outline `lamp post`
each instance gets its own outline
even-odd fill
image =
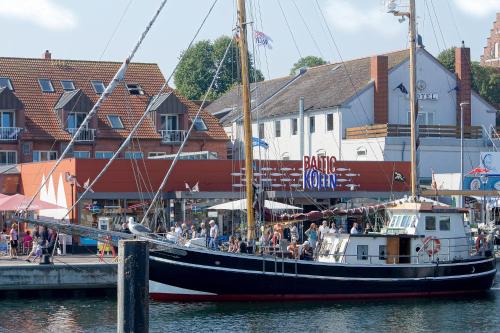
[[[460,176],[461,174],[460,183],[460,190],[463,190],[463,177],[464,167],[463,163],[464,157],[464,108],[465,106],[471,104],[468,102],[464,102],[460,103],[460,157]],[[460,195],[459,202],[459,207],[463,208],[464,205],[463,200],[463,195]]]
[[[483,202],[481,206],[481,220],[482,224],[486,224],[486,215],[485,217],[486,209],[486,196],[487,195],[483,194]],[[488,181],[488,176],[483,174],[483,175],[480,176],[480,180],[483,186],[482,187],[483,191],[487,190],[486,189],[486,185]]]

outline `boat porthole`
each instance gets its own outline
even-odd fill
[[[220,261],[215,261],[215,265],[219,266],[220,265]]]

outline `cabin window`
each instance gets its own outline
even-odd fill
[[[439,221],[439,227],[441,231],[449,231],[450,229],[450,217],[441,217]]]
[[[357,259],[360,260],[368,260],[368,245],[358,245],[357,248]]]
[[[387,246],[385,245],[379,245],[379,260],[387,260]]]
[[[436,230],[436,220],[434,216],[426,216],[425,219],[425,230],[431,231]]]
[[[290,119],[291,124],[290,129],[291,127],[291,135],[297,135],[298,129],[298,119],[296,118],[292,118],[294,119]]]
[[[405,215],[404,217],[403,215],[401,226],[402,228],[406,228],[409,227],[410,223],[410,219],[411,217],[407,215]]]

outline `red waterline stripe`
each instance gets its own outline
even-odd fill
[[[466,290],[462,291],[447,291],[425,292],[382,293],[348,294],[300,294],[280,295],[264,294],[260,295],[256,294],[251,294],[211,295],[178,294],[160,293],[150,293],[150,298],[157,301],[199,302],[210,301],[226,302],[239,301],[261,301],[265,302],[282,301],[318,301],[341,300],[372,299],[389,299],[409,297],[432,297],[458,295],[473,294],[485,292],[485,290]]]

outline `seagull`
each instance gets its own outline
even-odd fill
[[[148,237],[153,232],[148,228],[146,227],[141,224],[135,222],[133,217],[129,217],[128,220],[128,227],[131,233],[135,235]]]

